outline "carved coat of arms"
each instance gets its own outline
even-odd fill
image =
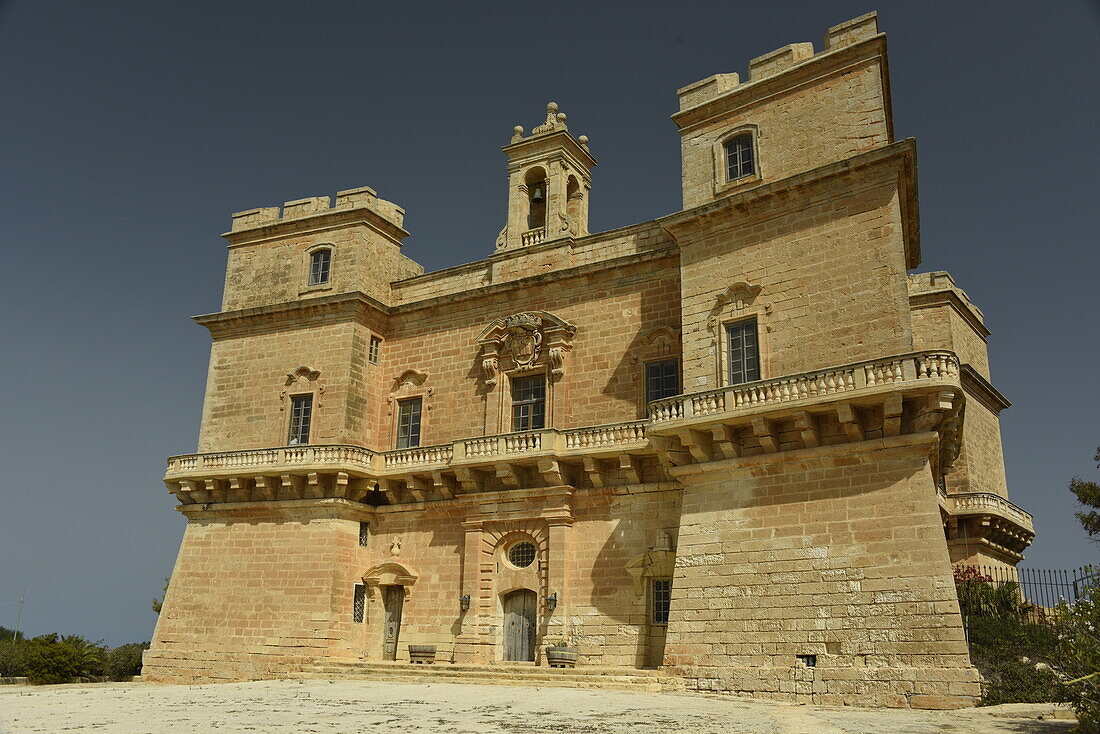
[[[518,367],[528,367],[538,359],[543,339],[541,328],[542,320],[539,316],[528,313],[521,313],[505,318],[505,332],[504,345],[512,357]]]

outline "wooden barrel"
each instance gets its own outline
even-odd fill
[[[555,668],[575,668],[579,655],[577,649],[566,647],[546,647],[546,659],[549,666]]]

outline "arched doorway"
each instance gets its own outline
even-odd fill
[[[504,661],[534,661],[536,648],[537,596],[535,592],[529,589],[519,589],[506,594],[503,598],[504,626]]]

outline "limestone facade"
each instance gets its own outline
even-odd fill
[[[143,674],[152,681],[208,681],[279,677],[331,660],[408,660],[408,645],[436,645],[438,660],[480,664],[543,659],[545,646],[557,640],[578,648],[582,665],[663,668],[693,688],[791,700],[941,708],[972,704],[978,692],[954,592],[951,563],[966,560],[1015,565],[1033,535],[1030,516],[1008,500],[998,422],[1007,402],[991,384],[983,316],[946,272],[912,274],[920,262],[915,143],[893,138],[884,36],[873,13],[829,29],[823,51],[799,43],[751,61],[748,80],[724,73],[679,90],[684,210],[610,232],[588,233],[594,156],[554,104],[529,135],[519,126],[506,146],[509,216],[486,259],[428,274],[401,253],[404,210],[365,188],[234,214],[222,309],[196,319],[214,339],[197,453],[170,457],[165,481],[189,522]]]

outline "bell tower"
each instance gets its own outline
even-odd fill
[[[567,237],[580,237],[588,234],[588,199],[591,182],[590,170],[597,162],[589,153],[587,136],[574,137],[569,133],[564,112],[559,114],[557,103],[549,102],[545,122],[532,130],[526,138],[522,126],[516,126],[510,144],[502,148],[508,159],[508,220],[497,241],[497,250],[509,250]]]

